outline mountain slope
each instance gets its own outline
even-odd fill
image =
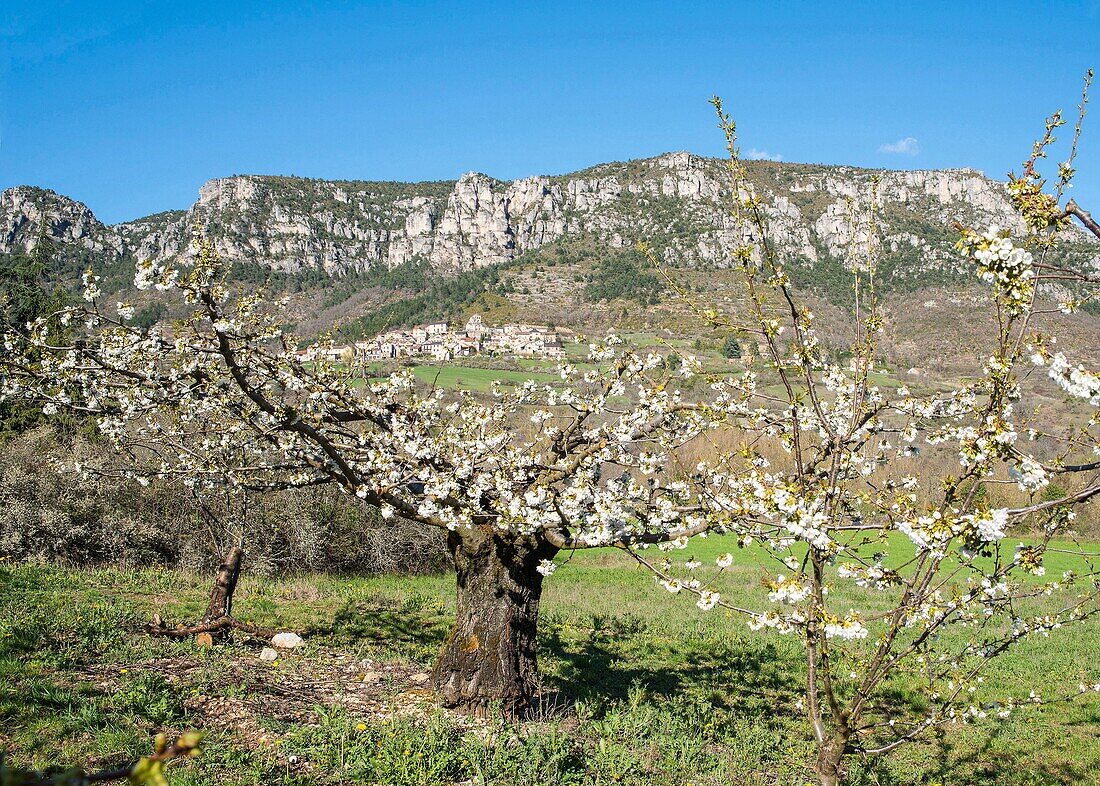
[[[125,246],[117,230],[103,225],[84,204],[46,189],[29,186],[18,186],[0,192],[0,253],[10,253],[14,251],[29,251],[33,246],[44,222],[47,233],[62,247],[73,253],[114,257],[124,253]]]
[[[734,239],[723,161],[674,152],[656,158],[601,165],[568,175],[503,182],[473,172],[456,181],[407,184],[244,175],[210,181],[201,188],[198,201],[186,211],[173,211],[113,226],[101,225],[84,205],[29,186],[10,189],[0,197],[0,252],[29,247],[42,214],[50,216],[50,232],[59,240],[99,256],[164,259],[187,253],[194,228],[200,225],[225,257],[288,272],[319,271],[336,276],[421,261],[444,273],[507,262],[558,241],[582,242],[597,250],[629,247],[646,240],[676,266],[726,266],[722,250]],[[1019,228],[1003,185],[972,170],[890,171],[767,162],[747,162],[748,171],[768,210],[771,239],[787,261],[807,269],[840,267],[866,240],[866,215],[874,177],[878,178],[876,215],[883,243],[883,270],[888,284],[927,283],[927,274],[955,269],[952,220]],[[1082,234],[1079,253],[1091,259],[1100,255]]]
[[[102,288],[112,299],[134,301],[146,322],[184,315],[157,293],[131,290],[134,258],[167,259],[188,253],[196,225],[234,265],[233,277],[250,283],[270,278],[275,288],[293,294],[284,319],[304,340],[335,330],[346,340],[372,335],[382,329],[436,319],[461,319],[478,312],[488,321],[550,322],[585,332],[614,328],[689,337],[707,333],[684,303],[660,295],[633,244],[645,240],[675,268],[682,283],[706,302],[736,314],[743,310],[743,289],[726,255],[738,239],[729,213],[724,161],[675,152],[651,159],[605,164],[567,175],[502,182],[474,172],[451,182],[382,183],[239,175],[205,183],[194,206],[106,227],[84,205],[46,190],[19,186],[0,194],[0,254],[30,249],[43,227],[58,243],[57,275],[73,284],[89,264],[104,277]],[[759,161],[745,163],[769,218],[770,241],[818,318],[826,345],[842,350],[851,333],[851,264],[863,258],[868,241],[867,208],[874,192],[876,232],[881,251],[876,286],[884,298],[890,356],[901,366],[968,366],[982,350],[969,337],[979,333],[988,291],[977,283],[954,249],[956,221],[982,227],[992,224],[1021,230],[1003,185],[972,170],[887,171]],[[1083,358],[1100,357],[1100,308],[1090,303],[1090,312],[1059,326]],[[1100,270],[1100,243],[1078,231],[1058,249],[1061,261]],[[1064,299],[1066,292],[1048,285],[1042,292],[1047,299]]]

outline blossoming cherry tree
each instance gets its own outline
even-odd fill
[[[1100,284],[1095,272],[1056,261],[1072,215],[1099,239],[1100,229],[1080,207],[1062,208],[1058,202],[1072,174],[1072,152],[1049,195],[1036,169],[1062,119],[1056,115],[1008,192],[1020,216],[1015,237],[1008,230],[960,228],[959,256],[992,291],[987,301],[993,330],[977,341],[989,354],[970,380],[912,388],[882,384],[884,312],[875,290],[878,241],[873,214],[878,184],[871,180],[868,215],[852,217],[853,338],[847,364],[837,362],[815,332],[812,311],[800,305],[768,232],[766,207],[736,156],[736,127],[714,100],[728,143],[733,217],[739,239],[729,256],[742,269],[749,314],[740,320],[696,302],[691,291],[679,291],[706,322],[753,340],[762,348],[763,360],[729,384],[743,411],[729,413],[737,447],[714,457],[696,473],[698,497],[762,569],[764,590],[757,604],[723,599],[721,573],[735,563],[732,552],[717,557],[717,572],[693,558],[682,564],[631,545],[636,557],[670,593],[692,596],[701,609],[721,608],[744,615],[750,628],[799,638],[805,658],[805,690],[800,705],[817,745],[816,773],[823,786],[839,783],[845,755],[880,755],[943,726],[1008,715],[1019,705],[1061,700],[1100,689],[1095,665],[1061,696],[996,695],[983,682],[987,665],[1025,639],[1041,637],[1100,614],[1100,582],[1094,567],[1097,549],[1072,544],[1075,509],[1100,493],[1100,377],[1056,348],[1048,313],[1072,310]],[[1037,413],[1016,411],[1025,385],[1042,385],[1032,372],[1038,366],[1078,407],[1058,432],[1044,433]],[[924,710],[905,713],[889,698],[901,679],[921,692]],[[930,475],[926,469],[937,456],[956,465],[954,472]],[[1070,569],[1049,576],[1045,565],[1051,554]],[[991,499],[1014,496],[1017,504],[992,504]],[[1012,528],[1029,535],[1010,539]]]
[[[224,487],[262,491],[331,483],[382,511],[384,517],[400,516],[445,530],[457,577],[457,619],[433,669],[434,686],[444,703],[480,712],[500,701],[508,714],[523,714],[537,689],[536,630],[543,583],[559,550],[671,540],[702,531],[714,522],[677,464],[677,448],[715,426],[737,402],[724,383],[716,383],[706,398],[688,402],[676,389],[658,354],[640,355],[613,337],[589,346],[587,369],[562,361],[555,384],[526,383],[485,396],[426,388],[407,370],[375,380],[366,365],[302,359],[278,322],[284,302],[267,300],[262,292],[235,292],[227,282],[227,267],[209,241],[199,241],[193,259],[139,264],[134,284],[175,295],[188,314],[165,329],[136,327],[130,303],[104,304],[97,275],[85,273],[84,304],[61,309],[55,320],[72,328],[62,335],[46,317],[6,336],[0,395],[38,400],[49,413],[65,408],[87,413],[117,449],[133,461],[128,475],[137,480],[176,479],[203,493]],[[690,362],[676,372],[683,377],[693,373]]]

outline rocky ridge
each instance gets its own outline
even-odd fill
[[[225,258],[253,262],[283,271],[323,270],[333,276],[420,260],[445,273],[506,262],[562,239],[587,238],[599,248],[622,248],[645,239],[676,265],[722,265],[736,230],[727,208],[729,194],[723,161],[680,152],[643,160],[605,164],[564,176],[536,176],[505,183],[480,173],[468,173],[456,181],[407,184],[244,175],[208,181],[191,207],[107,227],[85,205],[47,191],[21,185],[0,194],[0,253],[29,248],[44,217],[51,236],[94,257],[167,259],[188,253],[194,227],[201,226]],[[810,267],[830,261],[846,265],[867,245],[868,210],[874,178],[875,214],[884,257],[897,277],[958,264],[951,246],[953,220],[1020,229],[1003,185],[973,170],[877,171],[856,168],[758,161],[745,164],[769,216],[769,236],[784,259]],[[1100,255],[1082,233],[1081,246],[1095,264]]]

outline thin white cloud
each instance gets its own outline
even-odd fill
[[[783,156],[779,154],[774,154],[764,150],[760,150],[752,147],[744,156],[748,160],[762,160],[779,162],[783,161]]]
[[[913,156],[917,155],[921,150],[920,144],[917,139],[911,136],[907,136],[895,142],[881,145],[878,149],[879,152],[893,154],[901,154]]]

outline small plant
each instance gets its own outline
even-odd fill
[[[162,727],[183,717],[183,703],[173,685],[163,676],[154,672],[142,671],[125,682],[120,690],[113,698],[113,704],[122,712],[132,713],[148,720],[157,727]]]
[[[118,769],[87,772],[80,767],[54,768],[44,771],[36,771],[12,768],[6,764],[4,754],[0,750],[0,786],[87,786],[98,783],[126,780],[133,786],[169,786],[164,772],[166,764],[176,759],[197,757],[200,753],[201,733],[187,731],[169,746],[165,734],[157,735],[154,745],[154,752],[131,765]]]

